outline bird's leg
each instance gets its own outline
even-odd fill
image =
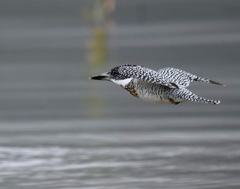
[[[169,98],[169,102],[176,105],[180,103],[181,102],[176,102],[171,98]]]

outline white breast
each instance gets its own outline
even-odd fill
[[[148,83],[149,82],[137,81],[136,80],[135,87],[136,85],[136,90],[140,99],[142,99],[142,100],[154,103],[169,103],[168,95],[165,94],[165,87],[161,85]]]
[[[128,79],[118,80],[111,79],[112,82],[123,87],[124,87],[133,79],[131,78],[126,78]]]

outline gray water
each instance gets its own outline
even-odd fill
[[[53,0],[49,1],[3,0],[0,7],[0,132],[0,188],[8,189],[19,188],[87,188],[123,188],[210,189],[240,189],[240,90],[239,86],[240,52],[240,24],[239,1],[228,0],[188,1],[129,1],[123,0],[117,1],[115,13],[110,17],[116,24],[108,30],[107,52],[108,62],[95,67],[86,60],[90,50],[85,45],[92,39],[93,23],[83,18],[82,12],[92,7],[94,1]],[[200,83],[193,83],[189,88],[198,95],[223,101],[220,105],[209,105],[190,102],[177,105],[147,103],[131,96],[121,88],[111,83],[87,80],[90,75],[104,72],[113,67],[122,63],[138,64],[154,69],[165,67],[176,67],[224,83],[228,87],[222,87]]]

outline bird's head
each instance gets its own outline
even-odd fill
[[[110,81],[114,83],[119,85],[124,86],[129,82],[133,79],[132,78],[131,75],[123,74],[122,75],[121,69],[124,67],[129,66],[133,66],[131,65],[123,65],[115,67],[108,72],[107,72],[97,75],[90,77],[90,79],[95,80],[105,80]]]

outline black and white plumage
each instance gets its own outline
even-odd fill
[[[157,103],[167,103],[178,104],[181,102],[189,101],[202,102],[210,104],[218,104],[221,102],[218,100],[213,100],[200,97],[190,91],[186,89],[192,81],[196,81],[208,83],[225,86],[218,82],[200,77],[181,70],[174,68],[165,68],[155,71],[145,67],[137,65],[130,65],[126,64],[124,65],[118,66],[106,73],[91,77],[90,79],[99,80],[107,80],[119,85],[130,92],[133,96],[137,97],[146,101]]]

